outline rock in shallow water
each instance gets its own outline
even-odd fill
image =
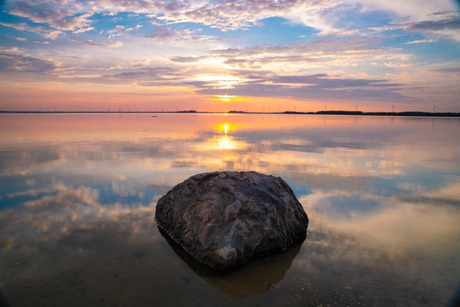
[[[187,252],[199,261],[215,269],[225,270],[246,263],[257,257],[281,251],[296,241],[305,238],[308,224],[308,217],[289,186],[281,178],[252,172],[239,172],[227,171],[200,174],[193,176],[177,185],[158,201],[156,209],[156,218],[158,226],[163,230]]]

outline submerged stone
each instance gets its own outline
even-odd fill
[[[256,172],[242,172],[227,171],[199,174],[191,177],[173,188],[158,201],[156,209],[156,218],[158,226],[163,230],[188,253],[199,261],[215,269],[224,270],[246,263],[257,257],[282,251],[295,242],[306,237],[306,231],[308,224],[308,218],[301,205],[286,182],[279,177],[260,174]]]

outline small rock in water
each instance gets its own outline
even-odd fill
[[[224,270],[246,263],[260,256],[282,251],[295,242],[306,237],[306,231],[308,224],[308,218],[301,205],[286,182],[279,177],[260,174],[256,172],[244,172],[227,171],[200,174],[193,176],[177,185],[158,201],[156,209],[156,218],[158,226],[163,230],[187,252],[199,261],[215,269]]]

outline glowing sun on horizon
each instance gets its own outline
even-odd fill
[[[218,95],[214,97],[216,98],[216,99],[223,102],[229,102],[234,100],[238,97],[237,96],[227,95]]]

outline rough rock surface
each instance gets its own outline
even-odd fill
[[[282,251],[296,241],[305,238],[308,224],[308,217],[292,191],[285,181],[278,177],[251,172],[240,172],[226,171],[200,174],[191,177],[173,188],[158,201],[156,209],[156,218],[158,226],[163,230],[187,252],[199,261],[213,268],[222,270],[231,268],[250,261],[256,257]]]

